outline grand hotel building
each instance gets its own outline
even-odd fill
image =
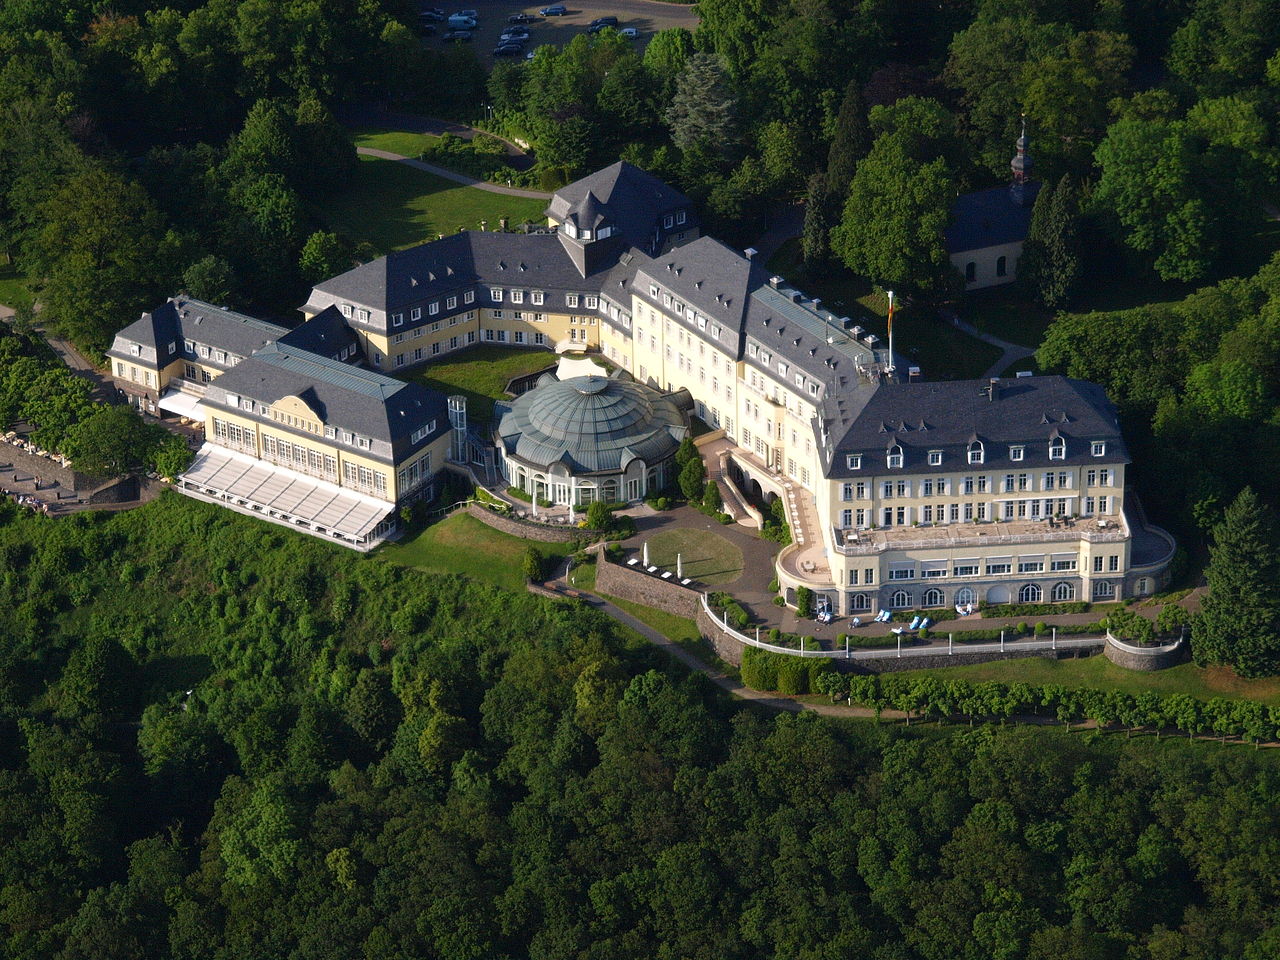
[[[387,487],[374,487],[341,471],[325,475],[337,485],[391,505],[404,500],[405,486],[392,480],[420,448],[394,440],[397,420],[428,444],[445,440],[444,398],[393,378],[475,344],[597,352],[633,379],[669,393],[688,390],[698,416],[724,437],[714,444],[732,481],[751,499],[784,499],[796,538],[776,559],[779,584],[789,598],[802,586],[827,597],[839,613],[988,602],[1044,602],[1113,599],[1156,590],[1173,552],[1172,539],[1147,523],[1126,491],[1128,456],[1112,405],[1095,385],[1053,376],[942,382],[902,378],[884,343],[766,271],[751,251],[737,252],[700,233],[695,213],[685,196],[633,166],[620,162],[562,189],[550,201],[547,228],[528,233],[465,232],[380,258],[317,285],[303,309],[307,322],[268,345],[272,331],[254,327],[237,349],[254,363],[252,377],[230,367],[205,382],[208,444],[228,448],[233,438],[220,435],[214,413],[259,391],[272,413],[297,417],[311,441],[338,440],[352,432],[323,413],[345,405],[307,394],[308,375],[332,395],[345,374],[362,382],[341,384],[375,408],[410,387],[397,415],[377,416]],[[121,333],[111,353],[122,388],[149,404],[147,372],[163,408],[165,370],[184,370],[186,386],[204,378],[198,344],[193,378],[185,343],[179,353],[135,324]],[[443,444],[432,453],[426,475],[439,469],[447,452]],[[296,355],[317,349],[326,363],[307,367]],[[252,456],[269,460],[271,451],[258,439]]]

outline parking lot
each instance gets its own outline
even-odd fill
[[[563,16],[541,17],[537,11],[548,3],[522,5],[505,0],[477,0],[450,7],[437,0],[432,0],[429,5],[439,7],[447,16],[461,9],[476,9],[479,13],[478,25],[472,32],[471,44],[482,59],[489,60],[510,15],[520,13],[532,15],[535,19],[525,25],[530,33],[524,50],[533,50],[544,44],[565,45],[575,36],[584,32],[593,19],[610,15],[618,17],[618,28],[633,27],[639,34],[633,42],[639,52],[655,32],[679,26],[694,30],[699,20],[690,6],[646,0],[591,0],[586,4],[566,2],[567,13]],[[428,45],[441,45],[443,35],[449,30],[447,23],[438,23],[436,36],[423,38]]]

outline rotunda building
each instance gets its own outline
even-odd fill
[[[500,467],[509,485],[539,498],[558,504],[586,505],[598,499],[608,502],[639,500],[675,481],[674,455],[687,431],[692,399],[687,390],[667,394],[625,377],[579,376],[560,381],[547,374],[534,389],[495,409],[495,441]]]

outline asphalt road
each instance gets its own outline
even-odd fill
[[[432,0],[447,16],[461,9],[476,9],[480,15],[477,28],[473,32],[472,44],[482,58],[489,59],[510,14],[524,12],[539,18],[525,25],[531,33],[524,49],[532,50],[543,44],[565,45],[578,34],[583,32],[593,19],[607,15],[618,16],[620,27],[633,27],[638,31],[637,50],[642,50],[648,39],[657,31],[679,26],[694,30],[699,20],[690,6],[646,0],[591,0],[586,4],[567,2],[568,13],[563,17],[538,17],[538,10],[547,3],[523,5],[499,0],[479,0],[457,6],[448,6]],[[424,39],[428,45],[443,45],[441,38],[448,28],[446,24],[437,24],[437,36]]]

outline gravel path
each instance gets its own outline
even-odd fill
[[[431,164],[388,151],[372,148],[358,147],[357,152],[361,155],[398,162],[410,167],[424,171],[447,180],[493,193],[516,197],[540,199],[550,199],[551,193],[501,186],[480,180]]]

